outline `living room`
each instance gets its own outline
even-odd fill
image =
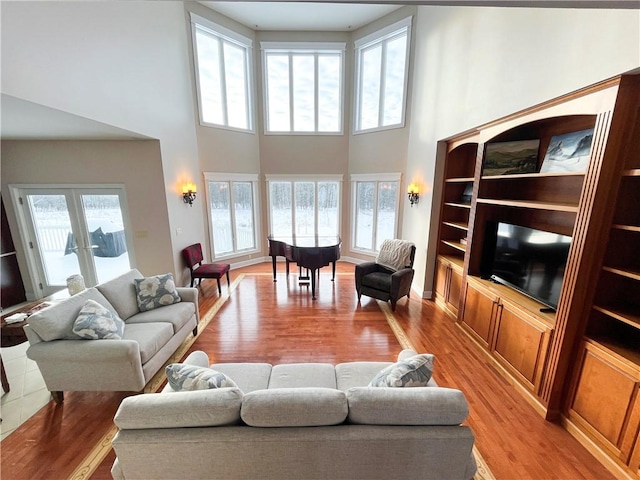
[[[12,226],[17,224],[8,186],[19,184],[121,184],[125,186],[137,268],[147,273],[172,272],[183,286],[189,279],[179,253],[187,245],[199,241],[211,252],[203,179],[203,172],[234,174],[273,175],[342,175],[343,191],[341,223],[343,258],[355,262],[375,257],[353,248],[351,237],[350,176],[402,172],[401,191],[412,181],[420,186],[420,203],[412,206],[402,197],[398,212],[398,236],[417,244],[413,289],[417,297],[431,298],[433,289],[437,203],[437,142],[492,120],[640,67],[638,40],[640,13],[619,3],[598,2],[598,8],[532,8],[489,6],[408,5],[354,31],[293,34],[252,29],[195,2],[99,2],[95,3],[35,2],[2,2],[2,95],[19,100],[22,106],[75,117],[89,124],[102,124],[111,138],[2,138],[2,194]],[[210,128],[199,124],[190,28],[191,11],[254,39],[257,56],[259,41],[351,41],[407,17],[412,16],[412,49],[406,122],[402,128],[357,135],[321,136],[276,136]],[[260,214],[261,233],[258,252],[229,259],[237,268],[265,260],[268,213],[265,207]],[[195,182],[200,193],[192,208],[185,205],[180,191],[185,182]],[[35,279],[23,268],[27,295],[37,299]],[[16,242],[21,265],[28,264],[22,242]],[[261,182],[261,204],[266,205],[266,190]],[[567,2],[572,7],[585,7],[586,2]],[[348,95],[352,86],[350,80],[344,85]]]

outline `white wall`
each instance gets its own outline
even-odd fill
[[[183,2],[156,2],[138,1],[116,2],[99,1],[95,2],[2,2],[2,93],[159,139],[164,181],[155,187],[164,190],[165,202],[155,207],[168,213],[156,219],[170,235],[169,248],[163,250],[162,255],[172,258],[173,271],[185,280],[179,252],[185,245],[204,240],[202,196],[189,208],[180,197],[181,183],[192,180],[202,189],[202,179],[199,173],[192,86],[189,68],[187,25]],[[126,167],[132,171],[142,167],[133,160]],[[130,205],[134,218],[138,206]],[[177,229],[182,229],[183,235],[176,236]]]
[[[435,167],[437,141],[498,118],[636,68],[640,67],[640,13],[636,10],[558,9],[449,7],[419,7],[416,36],[416,63],[411,123],[408,147],[407,176],[420,179],[426,193],[412,212],[405,204],[403,236],[417,243],[415,288],[427,294],[432,290],[436,227],[431,229]]]

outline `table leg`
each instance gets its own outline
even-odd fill
[[[272,265],[273,277],[273,281],[276,282],[276,256],[274,255],[272,255]]]
[[[1,355],[0,357],[0,373],[2,389],[3,389],[6,394],[10,391],[10,388],[6,374],[6,373],[2,359]]]
[[[332,281],[336,280],[335,279],[336,265],[336,261],[332,262]]]
[[[315,269],[311,269],[311,273],[312,293],[312,300],[315,300],[316,298],[315,294],[316,288],[316,272],[319,271]]]

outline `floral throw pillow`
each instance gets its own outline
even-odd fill
[[[419,354],[385,368],[370,382],[369,387],[423,387],[427,385],[432,375],[435,356],[431,354]]]
[[[142,278],[144,279],[134,279],[134,284],[136,291],[136,296],[139,310],[142,312],[169,305],[180,302],[182,298],[178,295],[172,274],[168,273],[166,274]]]
[[[236,383],[226,375],[213,369],[209,368],[177,363],[169,364],[165,369],[168,381],[172,388],[177,391],[186,391],[233,387],[237,387]]]
[[[84,339],[121,339],[124,331],[124,321],[119,318],[116,314],[94,300],[88,299],[81,309],[74,323],[72,330],[74,333]]]

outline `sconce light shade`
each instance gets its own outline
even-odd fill
[[[418,186],[414,183],[411,183],[408,187],[408,198],[412,207],[415,204],[419,202],[419,190]]]
[[[191,206],[192,206],[193,202],[196,198],[197,189],[195,184],[191,183],[187,183],[183,185],[182,189],[183,201]]]

